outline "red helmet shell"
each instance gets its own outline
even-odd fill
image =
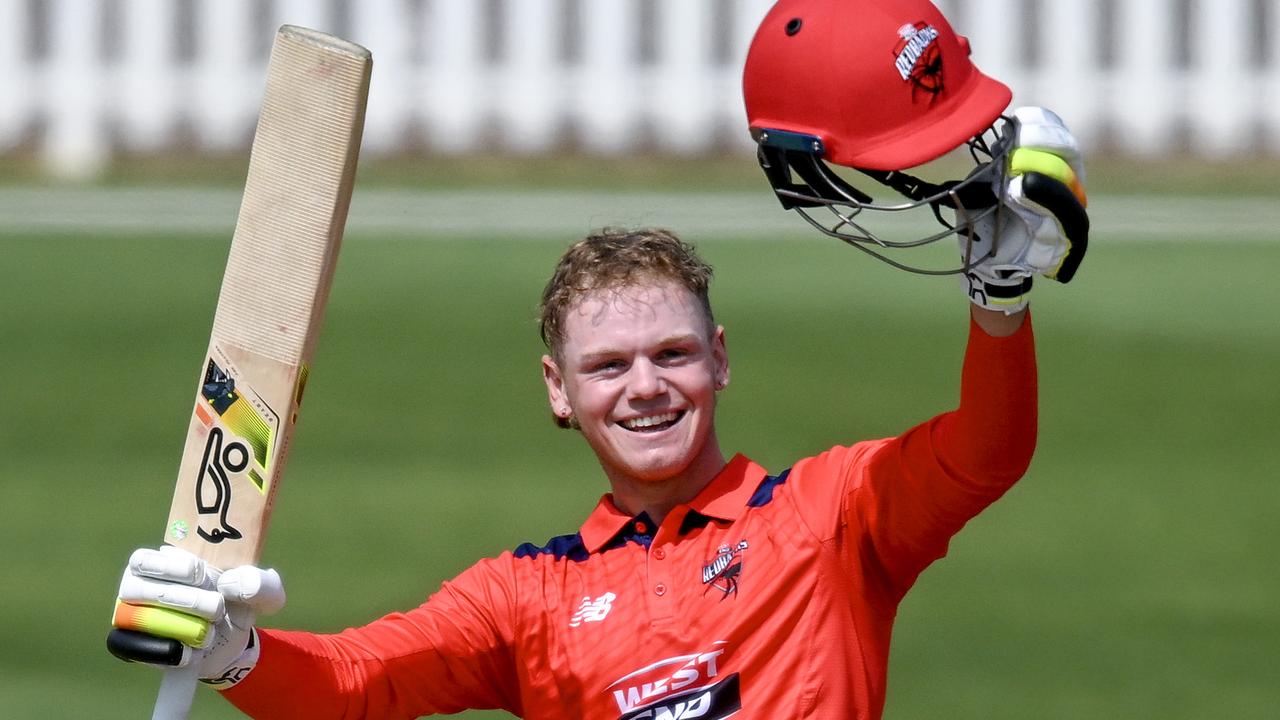
[[[967,39],[957,35],[936,7],[926,0],[779,0],[763,20],[754,37],[746,59],[743,83],[748,122],[752,130],[775,129],[818,136],[825,145],[824,159],[845,166],[881,170],[899,170],[926,163],[949,152],[992,125],[1012,100],[1010,88],[980,72],[970,59]]]

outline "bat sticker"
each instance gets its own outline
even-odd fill
[[[228,472],[235,473],[242,472],[249,463],[249,450],[241,441],[231,441],[224,446],[222,428],[214,426],[210,431],[203,458],[195,492],[197,509],[200,515],[217,515],[220,526],[208,532],[202,527],[197,526],[197,533],[208,542],[216,544],[228,539],[241,539],[242,533],[230,524],[227,517],[232,502],[232,489]],[[211,501],[206,500],[211,492]]]
[[[197,513],[203,518],[215,517],[217,526],[207,531],[201,522],[196,529],[197,534],[210,543],[241,539],[244,534],[227,520],[233,503],[232,477],[247,471],[247,478],[259,492],[264,492],[279,422],[275,414],[256,393],[237,388],[236,379],[210,357],[200,392],[203,402],[196,405],[196,415],[209,430],[196,483],[195,500]]]

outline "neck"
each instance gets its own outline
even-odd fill
[[[659,526],[672,509],[681,504],[688,503],[710,484],[726,464],[714,437],[709,439],[705,448],[687,468],[671,477],[657,480],[637,477],[624,472],[605,469],[610,481],[614,503],[620,510],[634,516],[644,512]]]

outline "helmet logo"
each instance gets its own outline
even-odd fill
[[[936,42],[939,36],[938,30],[923,21],[904,25],[897,31],[901,39],[894,48],[895,66],[904,81],[910,81],[914,87],[936,96],[943,90],[942,56],[941,50]]]

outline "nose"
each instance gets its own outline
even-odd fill
[[[665,382],[661,375],[660,369],[647,359],[641,359],[633,364],[628,379],[628,390],[631,397],[641,399],[653,398],[665,392]]]

